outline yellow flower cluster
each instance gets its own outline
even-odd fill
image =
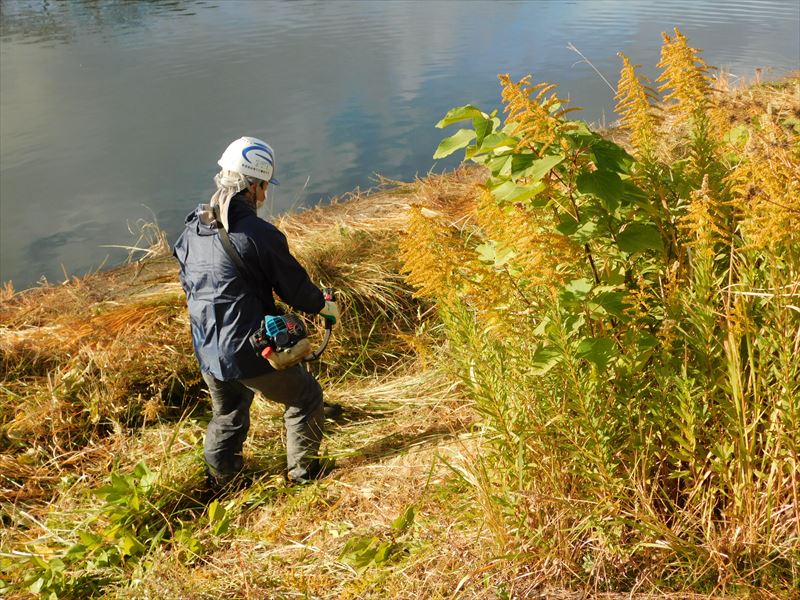
[[[615,98],[617,101],[616,110],[621,116],[622,126],[629,132],[631,143],[636,150],[646,156],[651,155],[656,137],[658,120],[655,113],[656,107],[655,101],[656,93],[651,87],[645,85],[637,75],[635,70],[641,66],[632,64],[626,55],[619,53],[623,62]]]
[[[709,73],[712,69],[705,62],[700,55],[701,50],[689,46],[686,38],[676,27],[674,38],[664,33],[660,60],[657,66],[664,70],[656,81],[662,83],[658,90],[662,92],[669,91],[664,97],[665,102],[674,101],[668,107],[673,112],[687,118],[705,110],[708,106],[711,88],[711,80]]]
[[[557,85],[542,82],[531,86],[531,76],[527,75],[518,82],[513,82],[508,74],[500,74],[499,78],[502,85],[502,97],[507,115],[506,124],[512,126],[510,134],[519,137],[518,149],[525,148],[532,150],[542,156],[555,141],[559,130],[569,126],[561,119],[568,113],[578,108],[561,108],[567,103],[554,93],[547,96]]]
[[[740,219],[741,234],[746,247],[758,249],[775,249],[779,246],[790,247],[800,245],[800,139],[792,130],[784,129],[765,116],[761,127],[749,131],[749,140],[745,148],[745,158],[732,172],[729,178],[734,192],[734,204]]]

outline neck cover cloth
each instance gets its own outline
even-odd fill
[[[250,183],[245,175],[224,169],[213,178],[217,188],[210,200],[210,206],[212,210],[218,206],[222,227],[227,231],[229,227],[228,216],[229,205],[232,198],[236,194],[247,187]]]

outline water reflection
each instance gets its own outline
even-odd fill
[[[89,0],[68,2],[49,0],[17,0],[0,3],[0,35],[7,39],[32,44],[53,42],[60,43],[69,43],[81,35],[101,34],[107,36],[114,36],[132,29],[145,26],[149,20],[174,15],[194,15],[193,8],[214,7],[214,4],[200,1],[164,0],[135,1],[125,0]]]
[[[610,79],[615,82],[619,49],[649,67],[657,61],[661,32],[679,24],[694,45],[706,48],[705,59],[747,77],[755,67],[770,65],[779,73],[800,67],[800,4],[795,0],[603,0],[507,2],[321,2],[75,0],[67,2],[21,0],[17,2],[0,1],[0,280],[13,278],[18,287],[33,283],[41,274],[59,280],[62,262],[70,274],[96,266],[109,251],[113,262],[125,256],[100,246],[131,243],[125,224],[150,214],[142,205],[150,207],[169,234],[177,233],[188,210],[209,195],[217,156],[230,140],[245,132],[266,139],[277,149],[281,188],[273,198],[276,211],[313,204],[357,187],[371,187],[376,173],[398,179],[454,166],[455,159],[434,164],[430,156],[443,133],[432,126],[453,105],[471,102],[488,108],[499,106],[496,73],[505,72],[559,82],[561,93],[578,99],[587,120],[611,119],[612,95],[597,75],[565,46],[572,41]]]

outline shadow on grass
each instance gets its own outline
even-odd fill
[[[454,425],[438,425],[427,428],[423,431],[411,432],[395,432],[371,442],[363,446],[347,456],[346,466],[356,466],[401,455],[416,447],[426,447],[454,439],[460,434],[469,429],[469,423],[458,423]]]

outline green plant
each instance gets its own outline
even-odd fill
[[[411,534],[414,525],[416,514],[416,508],[413,504],[408,506],[404,512],[392,522],[391,527],[386,536],[354,536],[349,539],[341,552],[340,559],[354,567],[357,571],[362,572],[372,567],[380,567],[397,562],[419,550],[420,544]]]

